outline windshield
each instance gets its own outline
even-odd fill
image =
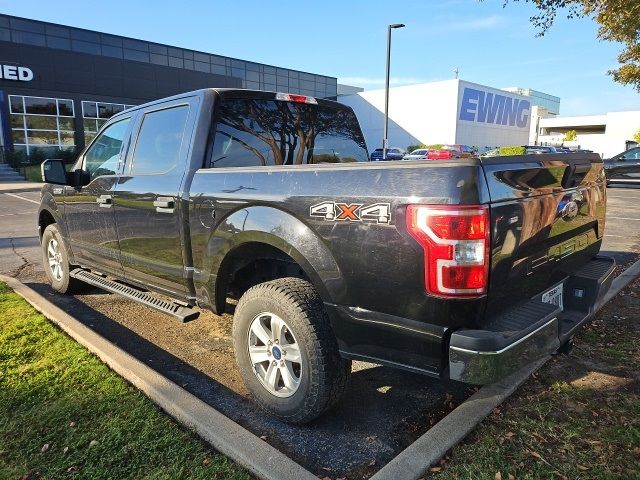
[[[368,158],[365,142],[355,115],[351,109],[330,105],[316,105],[272,100],[254,99],[228,99],[221,102],[211,163],[213,167],[232,166],[287,165],[304,164],[355,162],[367,162]]]

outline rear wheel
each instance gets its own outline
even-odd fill
[[[275,416],[286,422],[300,424],[309,422],[337,403],[343,394],[351,368],[351,362],[340,357],[338,347],[320,297],[309,282],[296,278],[284,278],[260,284],[251,288],[241,297],[234,314],[233,337],[236,359],[245,384],[260,405]]]
[[[61,293],[76,293],[88,287],[88,285],[74,278],[70,277],[69,273],[72,267],[69,263],[69,258],[65,244],[55,223],[47,226],[43,234],[41,243],[43,258],[43,264],[46,276],[48,277],[53,289]]]

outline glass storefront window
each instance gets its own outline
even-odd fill
[[[24,97],[25,109],[26,114],[37,114],[57,116],[57,110],[56,103],[55,99],[44,98],[34,97]]]
[[[73,118],[58,118],[58,121],[60,130],[68,130],[72,131],[75,130]]]
[[[62,148],[73,148],[75,144],[73,119],[74,113],[74,105],[73,100],[65,99],[9,95],[10,111],[10,124],[12,128],[12,137],[15,151],[23,151],[30,156],[36,148],[46,154],[55,154],[56,150]]]
[[[101,118],[106,119],[110,118],[114,115],[124,110],[124,105],[118,104],[102,103],[98,103],[98,117]]]
[[[13,130],[12,131],[12,136],[14,143],[21,144],[22,144],[26,143],[25,136],[25,131],[23,130],[19,130],[15,129]]]
[[[92,119],[84,119],[83,121],[84,131],[86,136],[86,133],[93,133],[97,132],[96,120]]]
[[[15,96],[10,96],[10,113],[24,113],[23,97]]]
[[[11,114],[10,117],[10,124],[12,128],[20,128],[24,129],[24,115]]]
[[[73,117],[74,115],[73,101],[71,100],[58,100],[58,107],[59,113],[57,113],[61,116],[66,116]]]
[[[57,121],[56,117],[49,116],[27,115],[26,118],[26,129],[51,130],[57,130],[58,128]]]
[[[106,122],[110,118],[117,113],[121,112],[126,109],[133,107],[134,105],[117,104],[104,102],[86,101],[82,101],[83,121],[85,143],[88,144],[95,136],[98,131]]]
[[[82,102],[83,116],[85,118],[97,118],[97,109],[96,102],[92,102],[84,101]]]
[[[27,130],[27,143],[31,145],[58,145],[60,144],[58,136],[58,132],[54,131],[43,131]]]

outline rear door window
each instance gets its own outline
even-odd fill
[[[361,162],[369,161],[366,146],[355,115],[350,109],[338,107],[259,99],[250,100],[242,99],[228,99],[221,102],[209,167],[236,167]]]
[[[130,171],[130,175],[159,174],[166,173],[174,169],[178,163],[189,111],[189,105],[178,106],[150,112],[144,115],[133,155]]]

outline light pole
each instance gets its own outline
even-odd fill
[[[388,24],[387,41],[387,48],[386,71],[385,94],[385,108],[384,123],[383,146],[383,160],[387,160],[388,138],[388,115],[389,93],[390,71],[391,40],[391,29],[402,28],[406,26],[403,24]]]

